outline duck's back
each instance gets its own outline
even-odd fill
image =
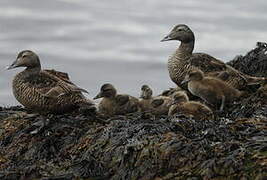
[[[217,59],[207,54],[203,53],[187,53],[181,50],[177,49],[173,55],[169,57],[168,64],[168,69],[170,77],[172,80],[174,82],[179,86],[189,72],[199,69],[205,73],[205,74],[210,76],[219,77],[221,73],[226,72],[227,72],[228,76],[225,80],[228,84],[234,87],[239,89],[245,86],[247,82],[246,79],[246,75],[238,71],[232,67]]]
[[[13,92],[16,99],[23,105],[27,108],[34,111],[43,112],[65,112],[74,109],[79,101],[86,101],[85,97],[83,96],[81,92],[70,93],[66,95],[63,95],[59,97],[55,96],[56,97],[48,97],[44,95],[54,88],[58,86],[58,81],[56,80],[62,78],[59,76],[55,76],[55,78],[51,78],[45,74],[48,73],[42,71],[38,74],[33,76],[28,76],[26,71],[22,71],[15,76],[13,80]],[[65,91],[62,88],[61,91]]]
[[[131,113],[139,111],[140,106],[139,105],[139,101],[138,99],[134,97],[129,95],[124,94],[122,95],[116,95],[118,96],[122,96],[126,97],[126,95],[128,99],[129,100],[125,101],[125,103],[118,106],[117,107],[117,113],[115,114],[124,114]]]
[[[232,98],[239,97],[241,93],[240,92],[240,91],[228,84],[228,83],[221,80],[217,78],[209,77],[207,77],[202,80],[205,82],[207,83],[205,84],[210,84],[211,89],[213,87],[214,87],[214,91],[216,91],[221,94],[224,95],[227,101],[231,100]]]
[[[158,97],[154,97],[153,99],[154,103],[156,101],[160,101],[158,102],[162,101],[161,104],[160,103],[157,107],[153,107],[152,110],[153,114],[158,115],[167,115],[169,111],[169,107],[170,108],[172,103],[172,99],[170,97],[164,96],[156,96]]]
[[[227,73],[227,78],[223,79],[229,85],[238,89],[243,88],[247,83],[247,75],[246,75],[230,66],[226,64],[222,61],[215,58],[207,54],[203,53],[193,53],[190,59],[190,64],[195,67],[201,70],[205,73],[205,75],[216,77],[221,77],[219,76],[223,73]]]

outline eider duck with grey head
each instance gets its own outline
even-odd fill
[[[24,50],[19,53],[16,59],[7,69],[12,69],[20,67],[26,67],[26,69],[19,73],[15,75],[12,84],[13,89],[13,93],[15,97],[22,105],[31,110],[35,112],[44,113],[59,113],[68,112],[77,108],[82,107],[82,108],[86,107],[92,110],[95,110],[95,107],[92,101],[86,98],[81,92],[88,92],[83,89],[78,87],[73,83],[70,80],[67,73],[60,72],[53,70],[42,70],[40,60],[37,54],[32,51],[28,50]]]
[[[175,51],[173,55],[171,55],[168,61],[168,69],[171,80],[179,86],[180,86],[187,73],[193,70],[200,69],[206,74],[213,76],[222,77],[221,79],[225,81],[232,86],[239,89],[251,84],[257,84],[265,80],[267,78],[259,77],[254,77],[244,74],[230,66],[219,60],[207,54],[203,53],[193,53],[195,38],[193,31],[185,24],[179,24],[174,27],[171,31],[165,38],[160,41],[164,41],[177,40],[181,42],[179,48]],[[227,76],[224,75],[227,74]]]

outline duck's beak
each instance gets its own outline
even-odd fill
[[[103,96],[101,92],[100,93],[96,95],[93,99],[95,100],[96,99],[102,98]]]
[[[18,63],[18,59],[16,59],[11,65],[6,67],[6,71],[7,70],[13,69],[19,67]]]
[[[170,36],[171,35],[168,35],[164,37],[160,42],[168,41],[173,40]]]

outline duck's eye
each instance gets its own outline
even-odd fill
[[[27,55],[23,55],[22,58],[28,57],[27,56]]]
[[[177,29],[177,31],[182,31],[182,29]]]

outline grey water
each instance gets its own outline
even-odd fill
[[[179,42],[159,42],[169,32],[174,25],[182,23],[189,25],[195,33],[196,39],[195,51],[208,53],[226,62],[232,59],[237,55],[244,54],[255,46],[257,41],[266,41],[267,35],[267,15],[266,10],[267,0],[257,0],[253,1],[247,0],[202,0],[188,0],[184,1],[178,0],[82,0],[0,0],[0,106],[14,105],[18,104],[12,94],[12,87],[11,82],[14,75],[23,69],[22,68],[6,72],[5,67],[14,61],[18,52],[25,49],[30,49],[38,53],[41,59],[42,67],[46,69],[55,69],[61,71],[68,72],[73,82],[89,91],[89,98],[95,96],[103,83],[109,82],[114,84],[120,93],[127,93],[135,96],[139,95],[141,84],[150,84],[156,94],[167,88],[176,86],[169,80],[166,64],[168,57],[178,46]]]

